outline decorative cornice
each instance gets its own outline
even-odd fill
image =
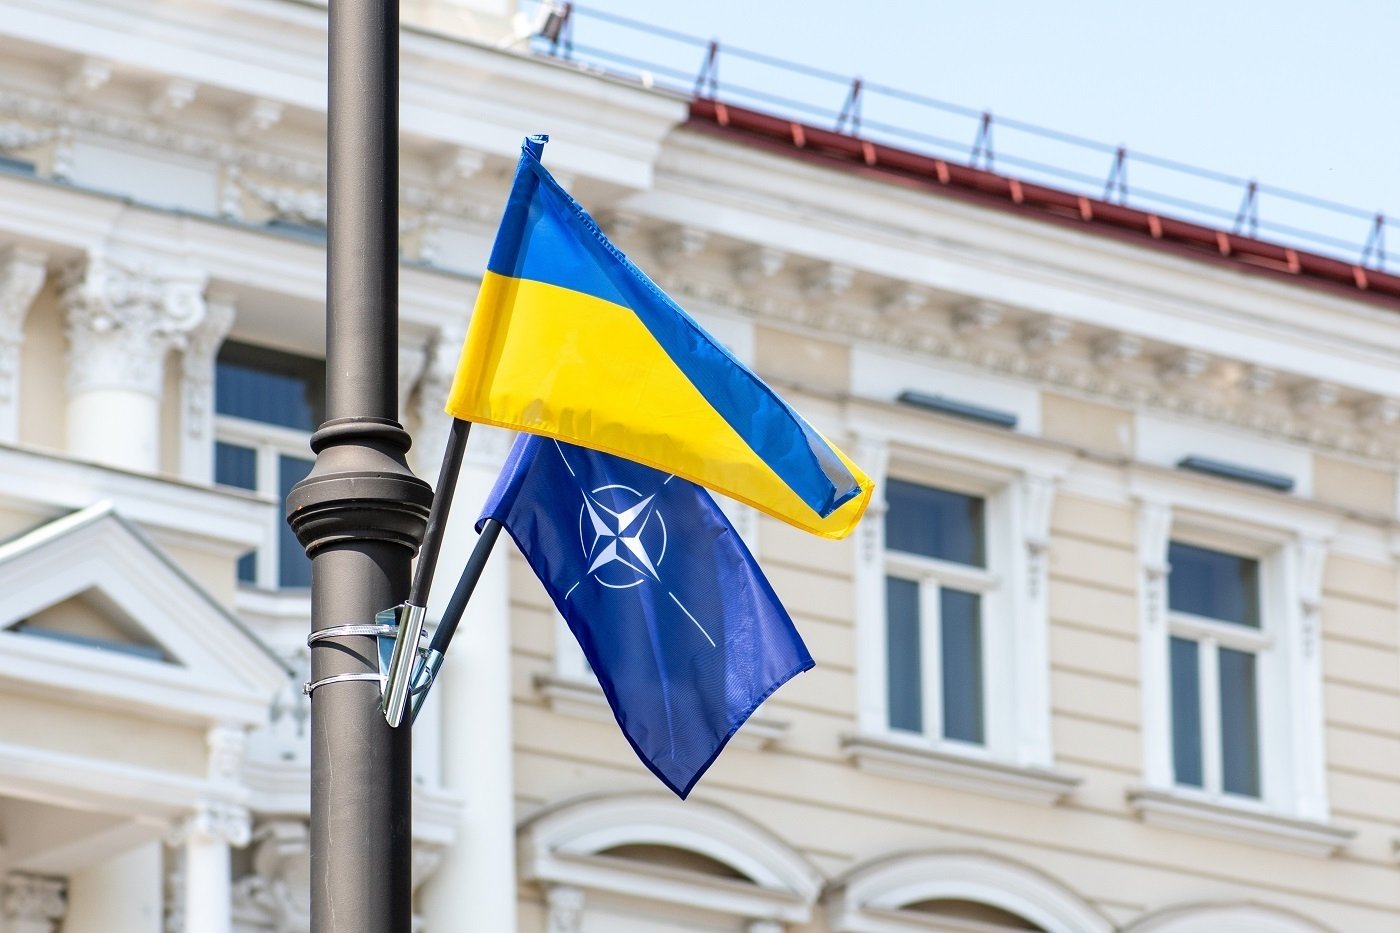
[[[1014,335],[1030,316],[1017,317],[1000,306],[973,301],[953,309],[951,322],[930,309],[907,315],[881,314],[874,302],[868,312],[859,314],[860,302],[845,302],[839,315],[770,290],[759,291],[718,283],[679,269],[656,273],[657,282],[671,294],[729,308],[750,317],[840,333],[927,356],[951,360],[1032,382],[1043,388],[1059,389],[1109,402],[1199,418],[1239,427],[1253,432],[1368,458],[1393,459],[1400,454],[1400,401],[1378,396],[1338,397],[1330,410],[1296,408],[1291,391],[1296,383],[1282,378],[1262,392],[1259,374],[1251,387],[1249,371],[1234,385],[1205,384],[1204,369],[1211,359],[1184,346],[1151,351],[1140,337],[1127,333],[1075,332],[1050,352],[1033,353]]]

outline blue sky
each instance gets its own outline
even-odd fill
[[[1350,205],[1400,215],[1400,120],[1393,41],[1400,36],[1400,3],[1383,0],[1336,0],[1326,3],[1291,0],[1175,0],[1171,3],[1124,0],[991,0],[892,0],[779,2],[775,0],[709,0],[681,3],[634,0],[583,0],[580,6],[618,14],[723,42],[1007,117]],[[1321,230],[1361,243],[1367,221],[1327,220],[1304,208],[1284,207],[1261,198],[1262,216]],[[1137,187],[1164,187],[1233,212],[1241,194],[1229,185],[1180,188],[1185,180],[1153,177],[1151,169],[1140,168],[1128,178]],[[606,37],[648,61],[661,60],[689,73],[699,64],[696,51],[678,45],[617,33]],[[998,151],[1059,163],[1067,157],[1055,144],[1007,131],[994,131]],[[931,121],[938,115],[907,111],[879,113],[875,98],[867,98],[867,120]],[[1080,152],[1075,167],[1106,177],[1111,156]],[[975,123],[935,127],[970,143]],[[743,78],[740,63],[721,61],[721,80]],[[580,43],[604,33],[587,32],[583,15],[575,31]],[[786,89],[770,71],[759,82],[772,91]],[[832,110],[840,107],[841,89],[824,89]],[[798,81],[788,90],[804,98],[815,92]],[[1400,228],[1390,247],[1400,254]]]

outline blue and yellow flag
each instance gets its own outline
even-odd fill
[[[627,740],[648,768],[683,799],[765,697],[814,663],[792,621],[736,531],[703,488],[630,461],[536,436],[519,436],[477,522],[495,518],[512,536],[579,642]]]
[[[838,539],[850,533],[867,506],[873,485],[867,476],[694,321],[603,235],[585,211],[539,163],[545,136],[527,139],[484,278],[446,409],[455,418],[544,435],[637,461],[708,487],[815,534]]]

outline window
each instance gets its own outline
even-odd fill
[[[886,679],[888,728],[982,746],[986,741],[983,611],[984,595],[995,587],[995,579],[987,569],[986,500],[979,496],[893,479],[886,483]]]
[[[1346,844],[1352,833],[1329,824],[1320,643],[1323,571],[1339,519],[1306,503],[1282,502],[1274,492],[1243,493],[1232,484],[1218,488],[1165,476],[1139,477],[1140,627],[1144,772],[1146,786],[1128,791],[1129,804],[1145,822],[1291,852],[1327,857]]]
[[[225,342],[216,361],[215,395],[216,433],[214,474],[215,483],[255,491],[284,501],[292,487],[309,473],[314,461],[308,449],[309,435],[324,419],[324,364],[321,360],[235,342]],[[310,563],[292,532],[279,515],[275,528],[269,529],[263,546],[238,561],[238,580],[267,589],[309,587]]]
[[[1252,798],[1262,798],[1261,745],[1258,690],[1261,656],[1271,645],[1261,626],[1260,562],[1256,559],[1174,541],[1168,547],[1169,667],[1173,777],[1178,785]]]
[[[855,456],[875,480],[878,497],[857,533],[855,586],[856,598],[857,731],[841,743],[857,766],[865,771],[1046,805],[1066,798],[1079,781],[1053,770],[1050,725],[1047,580],[1050,513],[1058,478],[1069,458],[1011,438],[989,448],[981,428],[902,421],[897,424],[877,428],[919,438],[918,445],[893,441],[874,433],[856,439]]]

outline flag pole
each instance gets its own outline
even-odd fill
[[[497,520],[488,518],[483,522],[480,536],[467,562],[426,652],[422,671],[414,688],[411,718],[416,719],[441,668],[448,648],[497,540],[502,526]]]
[[[337,0],[329,5],[326,331],[327,419],[310,441],[317,456],[312,471],[287,496],[288,521],[311,560],[311,811],[310,876],[312,933],[344,933],[349,930],[406,933],[411,929],[411,729],[390,727],[381,714],[376,613],[401,602],[409,590],[411,562],[424,533],[433,491],[405,463],[410,438],[397,421],[398,241],[398,0]]]
[[[407,601],[409,605],[425,607],[430,592],[452,502],[471,427],[470,422],[454,418],[445,447],[431,510],[428,517],[423,543],[419,552]]]
[[[390,727],[399,727],[408,708],[421,706],[423,688],[417,703],[413,701],[414,686],[423,684],[426,669],[419,645],[426,616],[426,606],[471,426],[470,422],[453,418],[442,460],[437,484],[409,594],[404,603],[397,607],[395,632],[391,643],[387,638],[380,644],[390,645],[380,705],[386,721]]]

